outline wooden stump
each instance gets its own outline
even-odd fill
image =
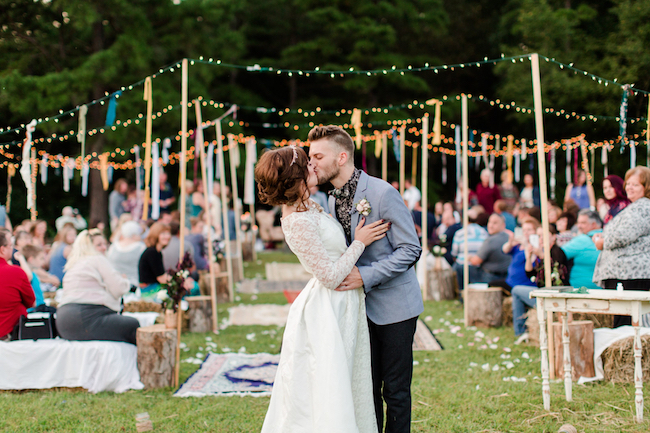
[[[189,332],[193,332],[204,333],[212,331],[212,313],[211,298],[208,296],[196,296],[194,297],[186,297],[185,299],[189,305],[188,313],[189,321]]]
[[[512,298],[511,296],[504,296],[502,303],[502,326],[507,327],[513,326]]]
[[[502,323],[502,290],[498,287],[484,289],[475,289],[469,288],[465,291],[464,295],[467,311],[468,322],[465,326],[494,327],[500,327]]]
[[[432,299],[436,301],[445,300],[451,300],[456,299],[457,287],[458,286],[456,272],[451,269],[443,269],[440,261],[445,259],[441,257],[435,257],[436,263],[433,268],[427,270],[429,279],[428,290],[428,299]]]
[[[242,242],[242,250],[243,260],[249,262],[253,260],[254,252],[253,250],[255,245],[255,239],[251,232],[244,232],[244,239]]]
[[[227,263],[225,259],[221,259],[221,261],[213,264],[213,276],[216,280],[217,303],[224,303],[233,301],[230,297],[230,293],[228,285]],[[207,291],[204,295],[210,295],[209,281]]]
[[[586,377],[594,377],[595,373],[593,360],[594,354],[594,345],[593,322],[589,321],[574,321],[568,323],[570,342],[570,349],[572,373],[572,380],[577,381],[581,376]],[[560,378],[564,377],[563,343],[562,338],[562,321],[553,323],[555,354],[555,365],[556,377]]]
[[[155,325],[151,326],[138,328],[136,337],[137,345],[137,351],[138,367],[140,374],[140,379],[147,389],[167,387],[173,385],[175,365],[175,353],[176,349],[177,333],[176,329],[168,329],[163,325]]]
[[[240,265],[239,265],[242,261],[242,257],[238,254],[237,247],[237,240],[231,240],[231,252],[233,271],[233,281],[234,283],[242,281],[244,277],[241,271]]]

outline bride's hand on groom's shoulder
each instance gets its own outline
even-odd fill
[[[355,266],[347,277],[343,281],[335,290],[338,291],[344,291],[351,290],[359,288],[363,286],[363,280],[359,271],[358,267]]]
[[[391,223],[382,219],[364,226],[366,220],[364,216],[360,220],[355,230],[355,240],[361,241],[367,247],[375,241],[381,239],[386,236],[387,231],[390,229]]]

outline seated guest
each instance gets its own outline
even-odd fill
[[[417,201],[411,211],[411,215],[414,221],[415,227],[419,238],[422,239],[422,232],[423,210],[421,206],[421,202]],[[435,226],[436,228],[435,215],[431,212],[426,212],[427,216],[427,239],[430,244],[435,240]]]
[[[66,226],[61,229],[57,235],[57,239],[54,243],[50,251],[49,257],[49,272],[60,280],[62,280],[65,273],[64,269],[66,264],[67,259],[77,235],[77,231],[74,227]]]
[[[0,341],[6,341],[10,340],[12,332],[20,317],[27,315],[27,308],[33,307],[35,302],[35,298],[33,290],[25,273],[20,267],[12,265],[8,263],[11,259],[13,251],[13,243],[10,231],[4,228],[0,228],[0,274],[3,278],[0,278]]]
[[[520,285],[527,286],[535,286],[526,273],[525,265],[526,261],[525,250],[529,243],[529,239],[531,235],[535,235],[537,230],[541,225],[535,218],[529,218],[522,223],[522,233],[521,238],[516,238],[512,232],[507,232],[509,237],[508,241],[502,247],[504,253],[511,255],[512,259],[508,269],[506,280],[493,280],[490,285],[502,287],[509,295],[513,287]]]
[[[199,216],[195,218],[190,218],[191,228],[190,233],[185,238],[187,244],[191,245],[194,252],[194,259],[197,270],[208,270],[208,262],[205,244],[206,240],[203,234],[205,223]]]
[[[459,275],[459,269],[461,269],[461,278],[462,276],[462,270],[465,260],[465,237],[467,233],[467,258],[477,254],[484,242],[489,236],[487,231],[476,222],[485,214],[477,215],[472,212],[468,212],[469,225],[466,228],[462,228],[455,233],[452,242],[452,256],[456,259],[453,268]],[[459,279],[458,283],[461,291],[463,288],[463,280]]]
[[[25,245],[22,249],[20,254],[17,254],[21,267],[25,272],[31,284],[36,299],[35,306],[32,308],[28,309],[28,312],[56,312],[56,309],[48,307],[45,303],[43,292],[40,279],[35,269],[41,269],[44,264],[46,259],[44,250],[40,247],[33,245]]]
[[[487,228],[489,236],[483,243],[479,249],[476,255],[469,256],[469,283],[489,283],[494,280],[506,278],[509,265],[511,261],[511,257],[503,252],[502,247],[508,240],[508,235],[505,229],[505,221],[503,217],[497,213],[493,213],[489,218]],[[463,282],[463,267],[459,267],[457,271],[459,282]]]
[[[596,263],[600,252],[591,238],[597,233],[602,233],[602,222],[597,212],[587,209],[583,209],[578,213],[577,223],[578,229],[580,234],[561,247],[568,260],[573,260],[573,265],[570,270],[569,280],[571,286],[578,288],[583,287],[590,289],[600,289],[592,280]]]
[[[160,222],[156,222],[150,227],[149,232],[145,240],[145,244],[147,247],[142,254],[139,263],[139,277],[142,296],[146,298],[152,298],[157,294],[160,289],[160,285],[169,282],[171,277],[164,269],[162,250],[168,245],[171,238],[170,227],[166,224]],[[185,289],[191,292],[191,294],[200,293],[198,286],[192,278],[185,279]]]
[[[30,225],[29,232],[32,236],[32,243],[39,246],[45,248],[46,245],[45,238],[47,231],[47,222],[43,220],[36,220]]]
[[[530,242],[525,249],[525,255],[526,259],[525,266],[526,273],[536,286],[526,285],[519,285],[512,288],[512,301],[513,321],[515,336],[520,336],[514,344],[519,344],[528,339],[528,335],[525,331],[525,324],[526,320],[525,315],[527,307],[534,308],[536,305],[536,298],[530,299],[529,294],[534,290],[538,288],[546,287],[545,280],[545,272],[543,259],[544,253],[542,238],[543,234],[543,230],[540,226],[537,230],[537,235],[539,242],[539,247],[535,248]],[[551,286],[569,285],[568,274],[568,261],[565,254],[555,243],[557,233],[557,229],[552,223],[549,227],[549,238],[552,276],[551,274],[552,281]]]
[[[603,192],[607,207],[607,211],[603,219],[603,224],[605,225],[616,216],[619,212],[627,207],[631,202],[626,193],[624,187],[624,181],[618,175],[610,175],[605,177],[602,182]]]
[[[181,259],[180,250],[180,240],[179,236],[180,230],[180,224],[173,220],[169,225],[171,237],[168,244],[163,248],[162,252],[164,268],[166,269],[175,269]],[[189,252],[192,259],[194,260],[194,252],[192,244],[185,242],[184,245],[184,252]]]
[[[526,174],[523,179],[524,183],[524,187],[521,191],[519,197],[519,204],[520,208],[525,208],[540,207],[541,203],[540,196],[539,187],[534,185],[534,177],[530,174]]]
[[[558,218],[556,225],[558,232],[556,239],[556,245],[561,247],[567,243],[577,235],[572,229],[574,227],[576,218],[575,218],[574,214],[567,212],[562,212]]]
[[[139,326],[137,319],[117,314],[121,309],[121,297],[129,291],[131,286],[128,280],[119,274],[104,255],[106,241],[99,231],[84,230],[78,236],[73,245],[65,267],[66,274],[63,280],[62,299],[58,307],[56,325],[60,336],[65,339],[83,341],[93,340],[116,341],[136,344],[136,331]]]
[[[142,240],[142,229],[139,224],[133,221],[128,221],[121,225],[120,234],[120,239],[113,243],[109,248],[107,254],[107,258],[118,272],[126,276],[131,285],[138,286],[139,282],[138,264],[146,246]]]
[[[76,230],[82,230],[87,228],[87,223],[85,219],[80,215],[78,209],[74,209],[70,206],[65,206],[62,210],[62,215],[55,220],[55,225],[57,232],[60,232],[63,227],[67,224],[71,224]]]
[[[515,218],[509,211],[505,200],[497,200],[494,204],[493,211],[503,217],[505,221],[505,229],[510,231],[514,231],[517,225],[517,222]]]
[[[512,211],[518,203],[519,199],[519,192],[517,188],[513,183],[513,176],[511,172],[505,170],[500,174],[501,183],[498,187],[501,198],[505,203],[507,211]]]
[[[476,188],[476,193],[479,204],[483,206],[489,214],[491,213],[494,207],[494,203],[498,200],[502,199],[498,186],[490,186],[490,181],[492,174],[490,170],[486,168],[481,171],[480,176],[480,181]]]
[[[14,234],[14,249],[11,261],[11,264],[18,266],[20,266],[19,261],[15,258],[15,254],[19,252],[25,245],[32,244],[32,237],[30,233],[26,231],[22,230],[17,230]]]
[[[444,210],[442,218],[442,222],[440,228],[445,228],[445,230],[440,232],[438,236],[441,240],[444,239],[445,243],[441,246],[446,248],[447,252],[443,255],[450,265],[453,265],[454,261],[454,258],[451,253],[451,248],[454,237],[456,232],[462,228],[462,224],[456,222],[453,210]]]
[[[574,200],[573,201],[578,205],[579,209],[585,209],[594,208],[596,204],[595,196],[593,186],[587,182],[587,175],[585,171],[580,169],[575,172],[574,178],[574,182],[568,184],[565,193],[565,198]]]

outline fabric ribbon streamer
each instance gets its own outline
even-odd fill
[[[399,163],[401,162],[400,147],[400,145],[396,128],[392,128],[391,131],[391,135],[393,142],[393,150],[395,157],[396,161]]]
[[[512,174],[513,154],[514,135],[508,135],[507,138],[507,169],[510,174]]]
[[[521,157],[521,151],[519,150],[514,152],[514,181],[519,183],[520,179]]]
[[[31,209],[34,205],[33,188],[31,180],[31,159],[32,135],[35,130],[37,123],[36,119],[33,119],[26,127],[26,138],[23,144],[21,165],[20,172],[21,177],[27,189],[27,209]]]
[[[606,144],[603,144],[601,151],[601,162],[603,166],[604,176],[605,177],[609,176],[608,175],[608,147],[610,147]]]
[[[7,192],[6,203],[5,207],[7,213],[10,213],[11,209],[11,201],[12,187],[12,183],[11,179],[15,176],[16,172],[16,170],[13,164],[9,164],[7,167],[8,171],[7,180]]]
[[[550,197],[553,201],[555,199],[556,183],[556,174],[557,166],[556,155],[556,151],[555,147],[552,147],[550,153],[551,157],[550,162],[550,177],[549,181],[550,187]]]
[[[195,142],[194,161],[193,165],[194,173],[194,179],[198,179],[198,165],[200,158],[199,156],[201,148],[205,146],[204,139],[202,119],[200,104],[197,100],[194,103],[196,115],[196,119],[197,125],[194,134]]]
[[[374,154],[377,159],[381,157],[381,155],[383,144],[382,134],[377,133],[375,137],[375,150]]]
[[[228,134],[228,141],[229,153],[235,167],[239,169],[240,163],[240,156],[239,145],[238,141],[234,139],[234,134]]]
[[[456,155],[456,184],[459,185],[461,174],[461,125],[455,125],[455,136],[454,140]]]
[[[83,105],[79,107],[78,131],[77,136],[77,140],[81,145],[81,154],[82,160],[85,156],[85,151],[86,129],[86,118],[88,110],[87,105]]]
[[[40,172],[41,182],[44,186],[45,185],[47,184],[48,174],[48,154],[44,153],[42,157],[40,167]]]
[[[525,139],[521,139],[521,159],[522,161],[526,160],[527,156],[527,140]]]
[[[100,175],[102,183],[103,189],[105,192],[109,189],[108,166],[108,154],[102,154],[98,156],[100,167]]]
[[[567,183],[571,182],[571,151],[570,144],[568,141],[566,144],[567,148],[566,153],[566,161],[565,176]]]
[[[574,150],[573,169],[574,175],[578,172],[579,166],[579,160],[578,147],[575,147]],[[573,180],[571,177],[570,181],[573,182]]]
[[[214,184],[213,180],[214,176],[214,149],[215,145],[211,142],[208,147],[206,158],[206,166],[207,188],[208,196],[213,196]]]
[[[63,188],[65,192],[69,192],[70,188],[70,180],[72,180],[74,175],[74,164],[75,164],[73,159],[69,159],[64,162],[63,168]]]
[[[167,137],[167,138],[163,139],[162,146],[162,156],[163,164],[167,165],[168,163],[169,165],[169,149],[171,148],[172,144],[171,139]]]
[[[107,169],[107,175],[109,185],[111,183],[112,183],[114,171],[114,167],[109,165]]]
[[[444,153],[441,154],[442,166],[442,182],[443,184],[447,184],[447,155]]]
[[[623,86],[623,92],[620,106],[619,115],[619,133],[620,153],[622,154],[624,150],[625,146],[626,131],[627,125],[627,114],[629,94],[630,85],[627,84]]]
[[[485,167],[488,167],[489,162],[488,161],[487,142],[489,134],[490,133],[482,133],[481,138],[481,152],[483,160]]]
[[[82,165],[81,176],[82,174],[82,195],[83,197],[87,197],[88,193],[88,187],[89,169],[89,165],[87,161],[84,161]]]
[[[156,186],[151,189],[152,200],[151,207],[151,219],[157,220],[160,216],[160,188],[158,187],[160,184],[160,161],[158,143],[154,141],[152,144],[152,175],[151,184]]]
[[[135,163],[136,181],[136,190],[141,192],[142,188],[142,163],[139,151],[140,147],[136,145],[133,148],[136,164]]]
[[[256,140],[251,138],[246,143],[246,161],[244,185],[244,192],[243,203],[250,205],[255,203],[254,171],[257,158],[257,145]]]
[[[351,125],[353,125],[355,132],[355,140],[357,151],[361,148],[362,143],[361,126],[361,110],[357,108],[354,108],[351,118]]]
[[[630,140],[630,168],[632,168],[636,167],[636,145],[635,141]]]
[[[441,145],[441,108],[442,102],[434,99],[436,106],[435,105],[434,118],[433,131],[434,135],[433,136],[432,145],[437,146]]]
[[[121,97],[122,91],[120,90],[111,94],[108,105],[105,126],[112,126],[114,123],[116,118],[117,98]]]

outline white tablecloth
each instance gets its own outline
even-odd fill
[[[135,318],[139,321],[140,327],[146,327],[154,325],[156,320],[160,313],[154,312],[123,312],[121,315]]]
[[[143,389],[137,366],[137,346],[126,343],[102,341],[69,341],[58,338],[35,341],[31,340],[0,342],[0,389],[6,390],[35,389],[44,389],[56,387],[82,387],[93,393],[103,391],[124,392],[130,389]]]

